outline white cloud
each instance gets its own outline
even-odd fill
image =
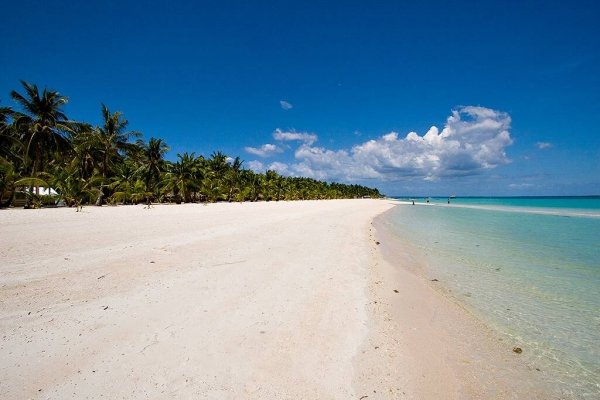
[[[511,183],[513,184],[509,184],[509,188],[514,189],[524,189],[532,187],[536,185],[529,183]]]
[[[318,140],[317,135],[310,133],[304,133],[292,131],[285,132],[277,128],[273,133],[274,139],[278,141],[300,141],[306,144],[311,145]]]
[[[280,162],[274,162],[269,165],[267,169],[275,171],[283,175],[291,175],[291,172],[287,164]]]
[[[536,144],[537,148],[542,150],[547,149],[553,147],[552,143],[548,142],[537,142]]]
[[[311,146],[317,139],[316,135],[303,133],[275,131],[274,136],[276,140],[300,140],[304,142],[295,152],[296,163],[288,165],[288,172],[319,179],[331,179],[351,181],[366,179],[377,179],[391,181],[410,179],[420,179],[433,181],[448,177],[474,175],[510,162],[504,150],[513,143],[509,133],[511,121],[510,116],[506,113],[482,107],[469,106],[454,110],[441,131],[433,125],[423,136],[411,131],[402,139],[397,132],[391,132],[380,137],[354,146],[349,150],[334,150]]]
[[[279,102],[282,109],[287,110],[294,108],[292,107],[294,106],[290,103],[284,100],[280,100]]]
[[[245,151],[251,154],[257,155],[261,157],[265,157],[284,151],[277,146],[273,144],[265,144],[258,148],[253,147],[249,147],[249,146],[244,148]]]
[[[265,164],[257,160],[254,160],[247,163],[248,168],[256,172],[263,173],[267,170],[272,170],[277,172],[283,175],[296,175],[290,169],[288,165],[284,163],[280,162],[274,162],[268,165]]]
[[[252,170],[256,172],[264,172],[265,170],[264,164],[262,162],[255,160],[251,161],[250,161],[246,164],[250,170]]]

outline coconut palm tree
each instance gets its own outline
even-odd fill
[[[178,161],[174,163],[170,163],[169,168],[163,180],[163,185],[166,191],[173,195],[177,203],[180,203],[182,198],[186,203],[191,201],[191,196],[194,191],[198,190],[200,185],[199,172],[199,167],[198,158],[195,157],[195,153],[187,153],[178,154]]]
[[[55,91],[45,89],[41,92],[36,85],[22,81],[22,93],[13,90],[10,95],[22,108],[18,113],[7,107],[0,107],[0,204],[10,199],[17,183],[30,186],[28,200],[42,200],[33,194],[32,186],[51,185],[67,203],[74,205],[87,204],[95,198],[98,205],[102,204],[105,196],[112,202],[134,203],[173,196],[178,201],[223,201],[315,199],[370,196],[381,197],[377,190],[362,186],[323,182],[308,178],[284,177],[274,171],[259,173],[243,169],[241,158],[231,159],[221,152],[214,152],[208,159],[189,153],[179,154],[176,163],[167,162],[164,158],[168,148],[162,139],[151,138],[147,144],[140,140],[131,144],[130,139],[140,135],[127,129],[128,123],[121,112],[112,112],[103,103],[101,108],[103,123],[95,128],[86,123],[69,121],[63,110],[68,99]]]
[[[138,142],[142,149],[142,164],[139,169],[139,172],[143,179],[146,186],[146,192],[156,194],[156,188],[161,179],[161,175],[166,169],[166,164],[164,157],[169,148],[164,140],[155,138],[151,138],[147,144]]]
[[[126,159],[122,162],[116,164],[112,175],[109,179],[108,187],[112,194],[111,194],[107,201],[112,204],[116,204],[120,202],[127,204],[132,200],[133,189],[138,181],[143,183],[143,181],[138,178],[138,169],[133,160]]]
[[[210,158],[204,162],[204,171],[202,183],[202,190],[204,195],[212,202],[227,200],[227,196],[229,191],[227,185],[226,176],[230,167],[225,154],[219,151],[212,153]]]
[[[103,125],[97,128],[94,136],[98,145],[98,149],[102,155],[101,166],[101,175],[106,178],[112,165],[122,159],[122,155],[126,152],[132,150],[132,144],[129,140],[134,137],[138,138],[141,134],[135,131],[127,131],[128,120],[123,118],[123,113],[118,111],[111,113],[107,106],[102,104]]]
[[[108,194],[106,184],[112,169],[116,163],[121,162],[126,152],[132,152],[134,144],[129,141],[131,137],[139,137],[141,133],[133,131],[127,131],[128,121],[123,118],[122,112],[111,112],[106,105],[102,104],[101,109],[103,121],[102,125],[77,136],[75,140],[78,146],[89,149],[101,176],[99,194],[95,203],[98,207],[104,203],[104,199]]]
[[[226,171],[229,169],[229,165],[227,161],[227,156],[223,153],[219,151],[211,153],[211,157],[208,161],[208,166],[212,176],[212,178],[221,181],[224,179]]]
[[[278,201],[286,198],[286,193],[288,189],[288,186],[287,181],[284,176],[278,175],[275,180],[275,185],[276,195],[275,200]]]
[[[276,171],[272,170],[267,170],[265,174],[265,181],[263,189],[265,197],[265,200],[269,200],[278,199],[279,194],[277,190],[277,183],[281,177]]]
[[[14,196],[14,183],[18,176],[17,172],[21,159],[19,155],[21,153],[20,148],[21,143],[15,133],[14,127],[10,122],[14,113],[10,107],[0,107],[0,208],[8,207],[11,203]]]
[[[74,158],[72,162],[56,166],[51,173],[45,172],[41,174],[47,181],[51,187],[55,189],[59,196],[60,200],[62,200],[70,207],[75,206],[79,210],[84,204],[88,204],[94,197],[97,193],[97,189],[98,181],[102,178],[98,175],[93,175],[87,178],[81,175],[81,169],[79,164]]]
[[[10,206],[14,197],[14,185],[16,178],[16,174],[14,170],[14,166],[9,161],[2,157],[0,157],[0,208],[5,208]]]
[[[237,157],[231,162],[230,166],[225,175],[226,185],[228,189],[227,201],[231,202],[233,199],[236,192],[240,191],[241,172],[243,161],[239,158],[241,157]]]
[[[15,126],[21,136],[21,140],[24,146],[23,159],[27,168],[26,173],[31,176],[35,176],[37,172],[44,170],[46,157],[51,151],[59,149],[63,150],[70,146],[66,136],[71,129],[71,124],[67,117],[62,110],[68,99],[57,92],[45,89],[40,95],[37,85],[21,81],[24,91],[24,95],[16,91],[11,91],[11,96],[22,108],[25,112],[15,112],[13,116]]]
[[[18,155],[19,151],[14,151],[20,147],[20,142],[16,136],[14,126],[9,122],[12,118],[14,114],[10,107],[0,107],[0,156],[8,160],[20,159]]]
[[[250,188],[250,200],[254,202],[257,201],[263,197],[263,193],[265,180],[265,175],[263,174],[254,173],[253,171],[246,171],[247,181]]]
[[[64,164],[72,166],[77,168],[80,177],[87,179],[95,175],[99,174],[99,154],[95,141],[90,139],[94,136],[94,129],[91,125],[84,123],[73,124],[71,136],[71,150],[69,160],[65,160]]]
[[[11,108],[9,107],[0,107],[0,132],[2,132],[7,128],[9,124],[8,122],[10,118],[11,118],[13,113]]]

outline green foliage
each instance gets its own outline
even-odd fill
[[[241,158],[231,159],[220,151],[214,152],[207,158],[190,153],[178,154],[176,162],[170,162],[164,159],[169,148],[163,139],[151,138],[147,143],[140,139],[141,133],[127,130],[128,122],[121,111],[111,112],[107,106],[101,105],[102,124],[95,127],[87,123],[69,120],[62,110],[68,99],[54,91],[44,89],[41,93],[36,85],[21,81],[24,94],[12,90],[11,96],[23,110],[15,111],[8,107],[0,107],[0,207],[9,205],[16,192],[27,197],[27,208],[62,201],[69,206],[79,207],[85,204],[135,204],[154,201],[169,202],[269,201],[380,197],[378,190],[356,185],[323,182],[308,178],[283,176],[272,170],[260,173],[244,169]],[[53,189],[59,194],[45,198],[37,195],[33,189],[40,186]]]
[[[5,207],[9,206],[11,202],[14,195],[15,182],[16,176],[13,164],[0,156],[0,207]]]
[[[57,150],[62,151],[68,148],[70,143],[66,136],[71,129],[71,125],[61,108],[68,102],[67,98],[54,91],[43,90],[41,95],[36,85],[21,81],[25,94],[15,91],[11,91],[11,96],[22,108],[24,112],[13,112],[12,116],[14,133],[21,140],[22,156],[26,173],[31,176],[35,176],[37,172],[44,171],[46,165],[50,160],[48,156]]]

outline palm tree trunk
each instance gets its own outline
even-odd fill
[[[24,209],[28,209],[32,208],[32,203],[33,189],[33,185],[30,185],[29,190],[27,194],[25,199],[25,203],[23,207]]]
[[[97,198],[95,202],[95,206],[102,206],[104,201],[104,195],[102,187],[99,188],[99,193]]]

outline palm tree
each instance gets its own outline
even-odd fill
[[[16,179],[16,176],[13,165],[9,161],[2,157],[0,157],[0,208],[4,208],[10,206],[14,197],[14,183]]]
[[[35,176],[37,172],[44,170],[44,158],[50,151],[70,147],[65,134],[70,131],[70,122],[62,110],[68,99],[55,91],[50,91],[46,89],[40,94],[37,85],[21,81],[25,94],[21,94],[16,91],[11,91],[11,97],[23,107],[24,113],[16,112],[13,117],[15,125],[21,135],[21,140],[24,145],[23,159],[26,165],[27,173],[31,176]]]
[[[265,179],[265,175],[256,173],[250,170],[244,171],[245,179],[250,189],[250,194],[249,199],[254,202],[258,200],[262,196]]]
[[[101,175],[105,178],[108,176],[109,168],[116,162],[121,159],[121,155],[132,149],[132,145],[129,141],[131,137],[139,137],[141,133],[134,131],[127,131],[128,121],[122,117],[122,112],[118,112],[111,113],[109,109],[102,103],[103,125],[96,130],[95,136],[99,146],[98,147],[102,156],[101,167]]]
[[[236,157],[231,164],[225,176],[229,190],[228,191],[227,201],[232,202],[235,192],[240,191],[239,184],[240,184],[241,172],[243,162],[240,157]]]
[[[99,168],[99,153],[97,149],[96,143],[92,138],[94,137],[95,131],[91,125],[84,123],[75,123],[72,128],[71,141],[71,147],[70,160],[66,160],[64,164],[67,165],[71,165],[77,168],[80,177],[86,179],[98,174]]]
[[[165,175],[165,179],[163,180],[163,184],[166,190],[171,192],[175,198],[176,202],[180,204],[182,196],[184,202],[190,202],[192,193],[199,188],[199,175],[198,160],[195,156],[195,153],[189,153],[185,152],[184,154],[178,154],[178,161],[170,164],[168,172]]]
[[[20,159],[19,155],[20,151],[20,142],[15,134],[14,126],[9,123],[14,113],[10,107],[0,107],[0,208],[8,207],[11,203],[14,196],[14,183],[17,178],[17,170]]]
[[[81,169],[75,158],[72,162],[56,166],[51,173],[43,173],[41,174],[57,192],[60,199],[64,201],[69,207],[76,206],[79,210],[84,204],[88,204],[90,200],[94,197],[96,193],[97,181],[102,178],[97,175],[93,175],[87,178],[81,175]]]
[[[215,202],[227,199],[228,189],[227,191],[225,178],[230,166],[227,160],[227,156],[221,152],[217,151],[212,153],[210,158],[205,161],[204,178],[202,182],[203,191],[210,202]]]
[[[137,168],[133,161],[126,158],[124,161],[115,165],[114,174],[109,179],[108,188],[112,193],[108,199],[109,203],[115,204],[119,202],[128,203],[132,200],[133,189],[138,181],[143,183],[137,176]]]
[[[277,183],[280,177],[280,176],[276,171],[272,170],[267,170],[265,174],[265,182],[263,190],[264,190],[265,200],[269,201],[279,196],[279,194],[277,191]]]
[[[13,112],[11,108],[9,107],[0,107],[0,133],[5,131],[4,130],[9,126],[8,122],[9,120],[12,116]]]
[[[224,178],[225,174],[229,167],[229,165],[227,162],[227,156],[223,153],[219,151],[211,153],[211,157],[208,161],[208,166],[212,174],[213,178],[220,181]]]
[[[149,142],[145,144],[138,142],[142,146],[143,162],[139,170],[140,174],[143,178],[146,188],[146,192],[155,194],[156,187],[160,181],[161,175],[166,170],[166,163],[164,159],[164,156],[169,149],[166,143],[161,139],[151,138]]]
[[[100,182],[99,194],[95,204],[100,207],[104,202],[104,198],[109,194],[106,191],[106,182],[110,172],[114,165],[122,160],[125,153],[132,150],[133,143],[129,143],[130,137],[139,137],[140,133],[133,131],[127,131],[128,121],[122,117],[123,113],[119,112],[111,113],[107,106],[102,104],[102,112],[103,122],[102,126],[92,129],[76,138],[78,145],[89,149],[99,170],[99,174],[103,178]]]
[[[9,123],[14,114],[10,107],[0,107],[0,156],[8,160],[14,160],[19,158],[17,153],[19,152],[14,150],[20,146],[20,142],[15,134],[14,124]]]
[[[27,201],[42,200],[33,194],[32,186],[51,185],[68,204],[77,205],[88,203],[96,197],[96,204],[102,205],[104,197],[109,196],[110,202],[136,203],[145,199],[149,201],[162,195],[174,196],[177,201],[234,201],[316,199],[371,196],[380,197],[378,190],[358,185],[327,183],[308,178],[284,177],[272,170],[261,174],[243,168],[241,158],[230,159],[220,151],[212,153],[209,159],[189,153],[179,154],[177,162],[171,163],[164,160],[168,147],[162,139],[151,138],[147,144],[140,140],[131,144],[130,139],[140,134],[127,130],[128,122],[121,112],[112,112],[103,103],[101,108],[103,123],[95,128],[86,123],[69,121],[63,110],[68,99],[55,91],[44,89],[41,93],[36,85],[21,81],[22,93],[13,90],[10,95],[22,107],[19,113],[8,107],[0,107],[0,203],[10,201],[19,185],[29,185]]]
[[[286,197],[286,193],[288,189],[287,181],[285,177],[284,177],[280,175],[275,179],[276,197],[276,201],[287,198]]]

